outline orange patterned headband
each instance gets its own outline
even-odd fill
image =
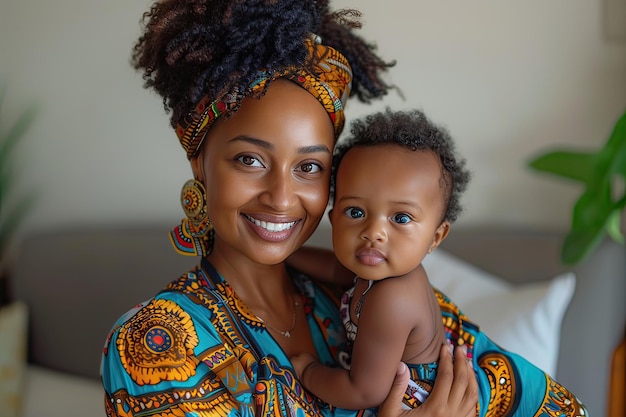
[[[343,128],[345,119],[344,112],[344,107],[350,93],[352,74],[348,61],[343,55],[333,48],[321,44],[319,37],[315,36],[314,40],[306,40],[311,65],[305,67],[285,69],[272,74],[263,71],[259,72],[258,77],[245,91],[232,91],[212,101],[208,96],[203,97],[193,110],[177,124],[176,133],[189,159],[196,155],[202,144],[210,127],[218,117],[229,114],[235,111],[241,99],[247,96],[263,91],[268,81],[278,78],[283,78],[295,82],[313,95],[322,105],[330,117],[334,127],[335,139],[339,136]]]

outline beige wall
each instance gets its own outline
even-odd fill
[[[389,80],[402,88],[406,101],[393,94],[371,108],[352,103],[348,116],[356,116],[389,105],[395,108],[419,107],[451,131],[475,176],[465,199],[466,211],[458,225],[520,225],[534,228],[568,226],[569,208],[581,189],[528,170],[524,162],[537,152],[558,144],[594,147],[602,143],[626,105],[626,40],[607,36],[606,4],[623,4],[625,0],[572,0],[499,2],[482,0],[464,1],[336,0],[336,7],[358,6],[364,13],[363,36],[376,42],[383,57],[398,60]],[[28,229],[86,223],[177,221],[182,215],[178,201],[180,186],[190,175],[188,164],[156,96],[142,89],[142,78],[128,64],[131,46],[138,33],[138,20],[150,2],[121,0],[91,1],[0,0],[0,75],[9,83],[2,121],[9,122],[30,103],[39,104],[40,114],[18,156],[20,189],[38,189],[39,202],[29,219]]]

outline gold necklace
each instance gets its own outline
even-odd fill
[[[257,319],[265,325],[266,327],[275,331],[287,338],[291,338],[291,332],[293,332],[295,328],[296,324],[297,312],[297,308],[299,305],[298,301],[293,297],[293,310],[292,325],[290,329],[282,331],[270,325],[257,315]]]

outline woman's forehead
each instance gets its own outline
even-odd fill
[[[334,143],[334,132],[333,125],[327,113],[318,101],[302,88],[288,81],[276,80],[268,89],[266,94],[259,98],[247,98],[243,101],[239,110],[229,118],[218,120],[210,130],[205,141],[229,141],[241,136],[256,140],[274,147],[290,145],[298,147],[323,145],[332,150]]]

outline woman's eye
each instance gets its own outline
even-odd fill
[[[350,207],[345,210],[346,215],[351,218],[359,218],[364,217],[364,212],[362,209],[354,207]]]
[[[398,213],[400,214],[395,214],[392,219],[393,219],[394,222],[401,224],[405,224],[410,222],[411,220],[410,216],[406,214],[402,213]]]
[[[255,157],[248,155],[244,155],[237,158],[240,162],[247,166],[256,167],[263,167],[263,164]]]
[[[322,168],[319,164],[313,163],[305,163],[300,166],[300,170],[306,173],[316,173],[320,172]]]

